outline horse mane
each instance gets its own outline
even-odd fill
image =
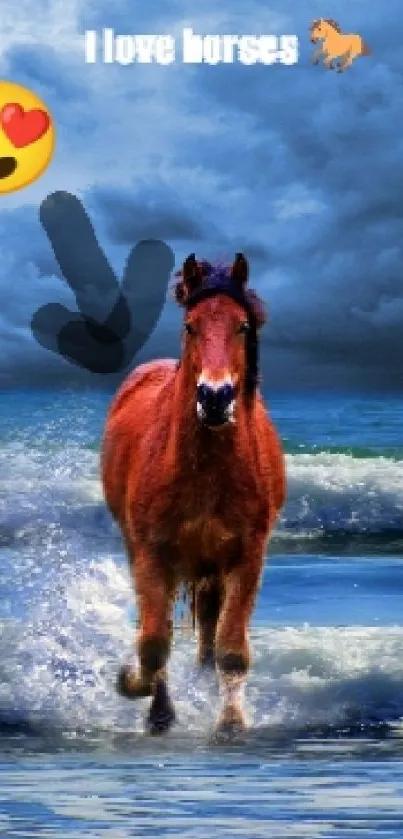
[[[246,288],[240,293],[231,280],[231,270],[232,266],[219,263],[213,264],[203,260],[196,263],[201,277],[200,290],[196,293],[202,297],[204,291],[213,290],[217,293],[226,292],[244,307],[256,321],[257,329],[262,326],[269,320],[265,304],[253,289]],[[173,296],[178,305],[186,309],[196,295],[188,297],[183,279],[183,268],[175,272],[176,281],[173,286]],[[208,292],[205,296],[211,296]]]
[[[227,295],[241,306],[246,311],[250,328],[246,338],[246,367],[245,392],[248,399],[253,397],[259,382],[259,353],[258,330],[267,320],[267,312],[264,304],[255,291],[244,286],[240,288],[233,280],[233,265],[213,264],[205,260],[196,262],[198,278],[197,288],[189,295],[184,278],[184,268],[174,274],[178,278],[173,287],[174,298],[179,305],[188,310],[204,299],[221,294]]]
[[[310,27],[310,31],[312,31],[321,21],[322,20],[330,25],[336,32],[341,33],[341,28],[337,22],[335,20],[331,19],[325,19],[319,18],[321,19],[315,19],[312,23]]]
[[[341,33],[341,29],[338,23],[332,19],[324,19],[326,23],[328,23],[337,33]]]

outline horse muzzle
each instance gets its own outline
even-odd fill
[[[234,413],[235,409],[235,390],[232,384],[228,382],[222,385],[215,387],[202,381],[197,388],[197,401],[196,406],[198,419],[205,425],[212,428],[218,428],[235,421]]]

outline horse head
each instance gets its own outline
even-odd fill
[[[317,43],[317,41],[324,37],[324,33],[322,27],[324,20],[322,19],[317,19],[312,22],[310,29],[310,39],[312,43]]]
[[[341,33],[341,29],[337,22],[332,19],[327,19],[321,18],[313,21],[310,28],[310,39],[312,43],[316,43],[317,41],[322,39],[329,35],[329,28],[334,32]]]
[[[249,270],[248,263],[243,254],[238,253],[230,266],[213,265],[206,261],[198,262],[194,253],[189,256],[176,276],[181,277],[175,286],[175,299],[185,310],[181,365],[185,365],[189,375],[189,385],[194,387],[197,418],[205,425],[211,428],[221,428],[236,422],[238,401],[244,396],[248,401],[254,395],[258,382],[258,330],[266,320],[264,306],[255,293],[247,288]]]

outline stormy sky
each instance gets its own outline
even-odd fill
[[[41,180],[21,192],[0,196],[0,382],[3,387],[50,384],[113,386],[114,378],[86,373],[35,342],[29,326],[37,307],[54,301],[75,308],[75,298],[61,276],[39,217],[40,202],[54,190],[67,190],[81,198],[112,267],[120,277],[131,246],[141,239],[160,238],[173,249],[177,265],[193,250],[200,257],[230,261],[240,249],[250,258],[251,284],[265,300],[271,317],[262,334],[262,368],[266,387],[289,389],[403,390],[403,137],[401,126],[403,108],[402,19],[399,1],[361,0],[251,2],[206,0],[202,5],[180,0],[165,5],[128,2],[87,4],[82,0],[67,3],[27,0],[18,4],[6,0],[2,16],[0,77],[29,86],[45,100],[56,122],[57,146],[53,162]],[[117,34],[172,34],[179,41],[184,25],[201,34],[296,34],[300,42],[300,60],[295,66],[183,65],[179,59],[171,66],[84,64],[84,30],[112,27]],[[337,20],[343,31],[361,33],[373,51],[371,57],[358,59],[344,75],[312,65],[308,28],[313,19],[323,15]],[[181,313],[169,299],[155,330],[136,360],[177,353]]]

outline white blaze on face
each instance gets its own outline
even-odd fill
[[[197,382],[197,386],[205,385],[208,388],[214,391],[217,391],[227,385],[233,387],[233,381],[230,375],[228,374],[222,377],[217,378],[213,378],[203,373],[203,370],[199,377]]]

